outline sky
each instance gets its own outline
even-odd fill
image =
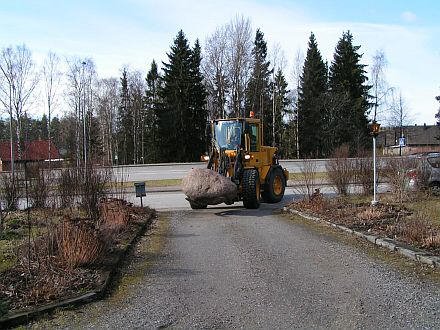
[[[379,50],[383,50],[387,58],[386,79],[389,85],[400,89],[413,124],[435,124],[435,115],[440,105],[434,98],[440,94],[440,0],[364,0],[360,1],[344,0],[324,0],[304,1],[282,0],[225,0],[221,1],[199,0],[127,0],[123,1],[109,0],[0,0],[0,48],[24,44],[32,51],[34,60],[41,64],[48,51],[53,51],[63,57],[75,56],[92,58],[96,64],[98,75],[102,78],[120,76],[120,69],[125,65],[146,73],[153,58],[159,63],[167,59],[166,55],[178,31],[182,29],[192,45],[197,37],[203,46],[206,39],[216,28],[229,22],[238,14],[250,19],[254,30],[259,27],[264,34],[270,51],[278,43],[287,59],[286,76],[290,77],[294,58],[298,50],[306,52],[308,39],[312,31],[315,35],[325,62],[331,63],[336,44],[344,31],[350,30],[354,38],[354,44],[361,46],[359,52],[363,54],[362,64],[371,65],[373,55]]]

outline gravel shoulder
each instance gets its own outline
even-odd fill
[[[142,239],[111,295],[103,300],[75,310],[57,312],[52,319],[42,320],[30,325],[34,328],[223,328],[241,327],[255,328],[439,328],[440,289],[436,277],[413,271],[412,264],[408,265],[388,252],[379,252],[374,248],[318,225],[311,225],[299,219],[278,214],[274,206],[263,204],[261,210],[246,210],[239,206],[224,208],[210,208],[198,211],[182,210],[162,213],[150,234]]]

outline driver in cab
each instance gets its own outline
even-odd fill
[[[233,129],[232,128],[231,134],[229,140],[228,146],[233,149],[235,149],[241,145],[240,129],[236,127]]]

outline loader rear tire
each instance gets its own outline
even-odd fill
[[[286,185],[285,177],[283,171],[279,168],[275,168],[270,171],[265,190],[262,194],[263,200],[267,203],[278,203],[283,199]]]
[[[256,169],[246,169],[243,174],[242,184],[243,198],[243,204],[246,208],[251,209],[255,209],[259,208],[260,204],[260,185],[259,174]]]

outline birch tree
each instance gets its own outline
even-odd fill
[[[22,130],[22,120],[27,109],[31,101],[31,98],[38,82],[38,75],[35,71],[35,65],[33,61],[31,51],[24,45],[19,46],[4,48],[1,53],[0,66],[0,70],[2,75],[1,92],[0,100],[9,115],[10,121],[11,166],[13,172],[14,163],[13,159],[15,155],[13,149],[13,139],[14,133],[13,122],[15,118],[16,124],[15,131],[17,146],[17,154],[20,159],[22,152],[23,133]]]
[[[250,21],[242,16],[237,16],[226,26],[228,46],[227,48],[228,72],[228,76],[231,86],[231,91],[229,97],[229,105],[230,111],[233,117],[245,116],[244,109],[245,92],[250,75],[250,71],[252,44],[251,36],[252,32]]]
[[[205,40],[204,54],[202,62],[202,69],[208,94],[207,101],[207,106],[210,119],[220,118],[218,117],[226,118],[226,101],[229,90],[229,85],[227,61],[227,55],[228,39],[226,26],[218,27],[218,28]]]
[[[48,116],[47,127],[49,147],[49,167],[51,167],[51,144],[52,140],[51,129],[51,123],[53,111],[57,103],[57,99],[59,94],[59,89],[61,78],[61,71],[59,70],[60,60],[58,56],[54,52],[49,52],[44,62],[43,67],[43,71],[44,93]]]

